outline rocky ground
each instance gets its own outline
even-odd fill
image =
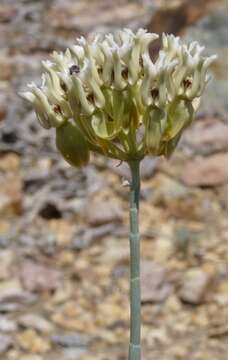
[[[129,175],[125,166],[97,157],[82,171],[71,169],[57,154],[53,145],[53,134],[39,128],[32,111],[17,95],[29,80],[40,81],[40,60],[46,58],[53,49],[64,49],[79,34],[90,36],[96,31],[105,31],[122,26],[138,27],[145,26],[154,31],[166,30],[181,34],[188,39],[196,39],[207,45],[208,53],[219,53],[220,58],[213,70],[215,79],[208,90],[198,120],[186,133],[176,153],[170,161],[147,159],[142,164],[141,223],[142,243],[142,280],[143,360],[226,360],[228,355],[228,120],[227,82],[228,46],[228,1],[208,1],[206,7],[203,1],[150,0],[144,1],[64,0],[2,0],[0,6],[0,118],[2,122],[0,133],[0,358],[4,360],[101,360],[126,359],[129,321],[128,298],[128,270],[129,260],[128,237],[128,188],[124,184]]]

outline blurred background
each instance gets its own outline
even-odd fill
[[[127,359],[129,316],[128,283],[129,270],[128,227],[128,188],[122,185],[129,175],[127,167],[97,156],[82,170],[71,169],[55,151],[53,133],[40,128],[33,112],[17,95],[29,81],[40,82],[41,69],[40,62],[54,50],[65,50],[80,34],[91,38],[95,32],[105,32],[124,27],[135,29],[143,26],[153,32],[170,32],[181,35],[187,40],[197,40],[205,46],[208,54],[218,53],[219,59],[212,69],[214,80],[210,84],[204,97],[197,121],[186,132],[175,154],[170,161],[148,158],[142,164],[141,222],[142,244],[142,282],[143,360],[227,360],[228,348],[228,1],[213,0],[38,0],[0,0],[0,248],[0,359],[7,360],[122,360]],[[151,51],[154,57],[159,47],[157,43]]]

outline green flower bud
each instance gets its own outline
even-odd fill
[[[175,138],[177,134],[181,131],[192,122],[194,113],[194,110],[192,104],[188,101],[179,99],[175,101],[168,107],[167,114],[167,126],[163,136],[163,140],[168,141],[171,139]]]
[[[93,116],[92,119],[92,127],[95,133],[99,138],[107,140],[109,139],[110,140],[115,138],[121,129],[121,123],[114,120],[103,112],[98,110]]]
[[[158,108],[153,108],[151,111],[149,110],[146,116],[145,123],[146,128],[145,131],[145,147],[148,154],[152,154],[154,155],[158,154],[160,147],[162,136],[166,122],[166,112]]]
[[[59,151],[66,161],[71,165],[75,167],[81,167],[85,165],[89,162],[89,147],[87,142],[76,124],[71,121],[69,121],[56,129],[56,146]]]

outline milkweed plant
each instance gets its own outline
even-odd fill
[[[182,43],[179,37],[163,34],[161,47],[156,60],[152,61],[149,51],[149,44],[160,37],[141,28],[135,33],[128,29],[98,36],[90,42],[83,37],[77,39],[77,43],[62,53],[53,52],[50,60],[42,62],[45,71],[42,76],[42,83],[39,87],[33,83],[28,85],[28,91],[21,94],[34,108],[39,122],[45,129],[56,128],[56,147],[67,162],[76,167],[85,166],[89,161],[91,152],[99,154],[128,163],[131,171],[130,196],[130,331],[129,360],[141,360],[141,341],[140,337],[141,319],[140,310],[141,306],[140,295],[140,245],[139,226],[140,162],[146,155],[170,157],[176,147],[184,129],[190,125],[194,118],[200,103],[201,96],[210,78],[207,72],[210,65],[216,59],[215,55],[208,57],[203,55],[203,48],[196,41],[187,45]]]

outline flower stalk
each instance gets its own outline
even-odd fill
[[[141,360],[141,297],[140,274],[140,246],[139,223],[139,207],[140,185],[140,160],[136,160],[129,163],[131,174],[130,197],[130,336],[129,355],[128,360]]]

